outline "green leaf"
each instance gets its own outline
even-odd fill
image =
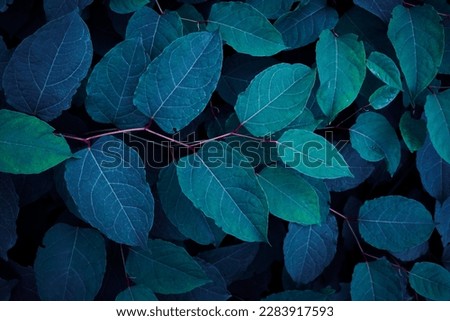
[[[417,201],[400,196],[385,196],[365,202],[359,212],[359,228],[361,235],[366,242],[377,248],[395,252],[399,252],[421,244],[428,240],[434,229],[434,224],[431,215],[425,207]]]
[[[386,85],[377,89],[369,98],[369,102],[373,108],[377,110],[383,108],[387,106],[396,98],[399,93],[399,90],[395,88]]]
[[[425,141],[426,137],[426,124],[424,120],[420,119],[413,119],[410,112],[405,112],[401,117],[399,125],[402,136],[405,143],[410,152],[414,152],[419,150],[423,145]]]
[[[354,34],[347,34],[337,37],[329,30],[324,30],[321,34],[318,42],[316,46],[316,55],[320,84],[317,94],[317,100],[320,107],[326,116],[332,119],[340,112],[349,106],[356,98],[362,86],[366,74],[365,55],[364,45],[362,41],[358,41],[358,37]]]
[[[293,129],[285,132],[277,142],[278,152],[281,159],[285,164],[306,175],[318,178],[328,178],[328,179],[348,176],[353,177],[343,157],[335,147],[323,137],[309,131],[297,129]]]
[[[367,62],[367,68],[379,79],[389,86],[397,89],[402,91],[402,85],[400,77],[400,73],[396,65],[393,60],[384,54],[379,52],[374,51],[369,55]]]
[[[178,178],[182,191],[193,203],[196,207],[203,211],[205,215],[213,219],[218,226],[225,232],[245,241],[251,242],[260,241],[267,241],[268,217],[268,207],[266,197],[256,177],[253,168],[245,157],[225,143],[216,141],[207,143],[202,147],[198,153],[187,156],[179,160],[177,167]]]
[[[427,127],[430,139],[434,147],[440,156],[448,163],[450,163],[450,144],[449,146],[450,138],[450,89],[436,94],[431,94],[427,96],[425,107],[425,114],[427,118]]]
[[[13,111],[2,109],[0,113],[0,171],[15,174],[33,174],[40,173],[59,164],[72,156],[70,149],[64,138],[57,136],[53,133],[54,128],[35,117]]]
[[[112,11],[113,11],[120,14],[125,14],[134,12],[143,7],[147,4],[152,0],[110,0],[109,4]]]
[[[399,166],[401,154],[401,147],[395,131],[385,117],[377,113],[371,112],[367,112],[359,115],[356,122],[350,129],[350,140],[353,148],[358,151],[358,152],[362,158],[372,162],[376,162],[385,159],[389,173],[393,175]]]
[[[409,281],[412,288],[419,294],[429,299],[433,300],[446,301],[450,300],[450,272],[441,266],[434,263],[426,262],[417,262],[413,267],[409,274]]]
[[[355,301],[399,301],[403,299],[403,294],[402,277],[394,267],[384,258],[375,261],[360,263],[355,266],[351,283],[351,298]]]
[[[314,188],[304,179],[293,170],[281,167],[267,167],[258,174],[258,179],[268,199],[269,209],[270,213],[287,221],[306,225],[317,224],[321,222],[320,203],[319,196]]]
[[[282,36],[278,31],[267,19],[264,15],[250,5],[242,2],[237,1],[235,2],[220,2],[213,5],[208,19],[207,30],[212,31],[219,30],[222,37],[225,42],[238,52],[249,54],[255,56],[271,56],[285,49]]]
[[[129,287],[121,292],[116,296],[115,301],[158,301],[158,300],[154,294],[150,289],[143,285],[136,285]]]
[[[251,82],[246,91],[239,95],[235,108],[236,113],[242,125],[254,136],[264,136],[280,130],[285,127],[301,114],[305,107],[311,92],[315,79],[315,71],[302,64],[291,64],[281,63],[268,68],[256,76]]]
[[[388,36],[395,49],[400,65],[402,71],[405,77],[412,101],[429,85],[436,75],[442,60],[444,49],[444,32],[440,17],[431,5],[416,6],[412,8],[406,8],[400,5],[393,10],[388,30]]]
[[[185,293],[210,282],[205,273],[197,262],[183,248],[162,240],[148,240],[146,250],[132,248],[128,256],[126,263],[126,270],[136,284],[145,286],[156,293],[167,294],[172,294]]]
[[[189,34],[175,40],[151,63],[140,79],[134,97],[134,103],[141,112],[155,120],[159,127],[166,132],[178,131],[188,125],[206,106],[219,80],[223,56],[220,36],[216,33],[198,32]]]

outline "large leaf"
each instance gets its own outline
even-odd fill
[[[366,67],[365,62],[366,58],[363,41],[358,41],[358,37],[354,34],[347,34],[337,37],[329,30],[324,30],[321,34],[316,47],[316,53],[317,65],[320,82],[320,86],[317,92],[317,101],[324,114],[332,119],[340,112],[351,104],[356,98],[362,86],[366,72]]]
[[[338,21],[338,15],[336,11],[327,5],[326,0],[311,0],[309,3],[283,15],[276,21],[274,25],[282,35],[285,45],[291,49],[303,47],[317,40],[321,32],[326,29],[331,29],[335,27]]]
[[[449,143],[450,139],[450,89],[436,94],[431,94],[427,96],[425,107],[425,112],[427,119],[427,127],[430,139],[437,153],[448,163],[450,163],[450,147]]]
[[[236,113],[241,123],[249,132],[255,136],[265,136],[280,130],[288,125],[301,114],[305,107],[310,95],[315,79],[315,71],[302,64],[291,64],[281,63],[268,68],[257,75],[251,82],[246,91],[239,95],[235,108]]]
[[[389,23],[388,36],[394,47],[413,102],[419,94],[429,85],[436,75],[442,60],[444,49],[444,31],[438,13],[434,10],[432,6],[426,5],[407,8],[398,5],[392,12],[392,18]]]
[[[117,301],[157,301],[157,299],[153,292],[145,286],[143,285],[135,285],[130,287],[129,287],[123,291],[118,294],[115,299]]]
[[[441,266],[434,263],[424,262],[417,262],[413,267],[409,274],[409,281],[412,288],[419,294],[429,299],[446,301],[450,300],[450,272]]]
[[[438,201],[436,204],[435,214],[434,219],[435,217],[436,228],[439,233],[441,237],[442,243],[444,247],[450,244],[450,198],[447,198],[441,205]]]
[[[33,34],[22,41],[15,51],[5,70],[3,77],[3,87],[8,103],[17,110],[35,115],[44,120],[49,121],[59,116],[63,111],[71,106],[71,100],[82,80],[87,74],[91,63],[93,51],[88,28],[78,14],[74,11],[66,15],[51,21],[39,29]]]
[[[104,240],[99,233],[91,229],[75,227],[64,224],[57,224],[50,229],[46,234],[43,241],[44,247],[39,248],[34,265],[39,295],[42,300],[93,300],[101,287],[106,266],[106,253]]]
[[[235,2],[220,2],[213,5],[208,19],[207,30],[212,31],[219,30],[224,41],[238,52],[249,54],[253,56],[271,56],[286,48],[285,47],[282,36],[272,24],[267,19],[264,15],[250,5],[242,2],[237,1]]]
[[[348,176],[353,177],[343,157],[335,147],[323,137],[305,130],[293,129],[285,132],[278,141],[278,153],[282,161],[287,165],[308,176],[319,178],[329,178],[329,179]]]
[[[353,272],[351,284],[351,298],[355,301],[399,301],[403,299],[403,293],[402,278],[399,272],[385,259],[383,258],[372,262],[366,262],[357,264]]]
[[[120,140],[110,136],[106,136],[98,140],[89,148],[83,149],[75,154],[75,158],[65,163],[65,179],[68,190],[78,208],[80,214],[84,220],[102,232],[109,238],[117,242],[133,246],[145,246],[153,222],[154,210],[154,203],[150,188],[146,181],[146,176],[143,163],[136,151],[128,147]]]
[[[379,79],[389,86],[397,89],[402,91],[402,85],[400,77],[400,73],[396,65],[393,60],[384,54],[379,52],[374,51],[369,55],[367,62],[367,66],[370,71]]]
[[[155,120],[158,125],[166,132],[178,131],[188,125],[204,109],[216,87],[220,74],[223,56],[220,36],[216,33],[199,32],[189,34],[178,39],[171,43],[156,59],[152,61],[145,73],[141,77],[134,98],[134,103],[141,112]]]
[[[270,213],[287,221],[307,225],[321,223],[320,202],[319,196],[314,188],[304,179],[293,170],[281,167],[267,167],[258,174],[258,179],[268,199],[269,209]]]
[[[420,149],[423,145],[425,141],[427,133],[425,120],[419,119],[415,119],[412,117],[410,112],[405,112],[401,117],[399,125],[402,136],[405,143],[410,152],[414,152]]]
[[[184,293],[210,282],[207,276],[198,263],[183,248],[162,240],[148,240],[146,249],[131,249],[126,262],[126,271],[133,279],[135,283],[144,285],[156,293],[171,294]]]
[[[53,20],[69,13],[75,10],[80,11],[91,4],[94,0],[44,0],[43,4],[45,13],[48,21]]]
[[[401,147],[395,131],[385,117],[380,114],[372,112],[368,112],[359,115],[356,122],[350,129],[350,140],[353,148],[358,151],[361,157],[369,161],[374,162],[384,159],[386,160],[388,172],[392,175],[395,173],[400,163],[401,151]]]
[[[155,58],[172,42],[183,35],[183,28],[181,19],[175,12],[168,12],[164,15],[160,15],[152,9],[146,6],[144,6],[135,13],[130,19],[127,25],[126,34],[126,38],[129,39],[137,37],[141,37],[146,51],[150,56],[151,60]]]
[[[431,215],[425,207],[417,201],[400,196],[387,196],[367,201],[360,208],[358,220],[360,233],[364,240],[373,246],[378,248],[395,252],[402,251],[421,244],[428,240],[434,229],[434,224]]]
[[[143,7],[147,4],[152,0],[110,0],[109,4],[112,11],[113,11],[120,14],[125,14],[134,12]]]
[[[51,126],[35,117],[12,111],[1,109],[0,114],[0,171],[16,174],[34,174],[42,172],[52,167],[71,157],[71,152],[67,143],[64,138],[56,136],[53,132],[55,130]]]
[[[223,142],[211,142],[205,144],[198,153],[190,155],[179,160],[177,167],[178,178],[182,191],[193,203],[196,207],[203,211],[205,215],[213,219],[218,226],[225,232],[235,236],[245,241],[267,241],[268,207],[266,197],[258,182],[252,167],[244,156]]]
[[[120,128],[128,128],[141,127],[147,124],[149,120],[147,116],[143,115],[133,104],[133,96],[140,77],[146,69],[149,62],[142,43],[142,38],[137,37],[130,40],[126,40],[118,44],[105,55],[95,66],[89,78],[86,89],[87,95],[85,103],[87,112],[96,121],[102,123],[112,123]]]
[[[0,258],[7,260],[7,251],[13,247],[17,240],[16,227],[16,222],[19,212],[19,199],[12,180],[10,176],[0,172]]]
[[[247,0],[246,2],[256,9],[269,19],[275,19],[284,13],[289,11],[291,7],[295,0],[280,0],[276,1],[268,0]]]
[[[334,216],[328,215],[326,223],[319,225],[315,225],[305,226],[293,223],[289,223],[289,230],[284,241],[283,249],[285,265],[287,271],[294,281],[298,284],[305,284],[312,281],[323,272],[323,271],[331,262],[335,255],[338,235],[338,229],[336,220]]]
[[[402,0],[355,0],[354,3],[362,8],[375,15],[385,22],[389,21],[391,17],[391,13],[395,6],[402,4]]]

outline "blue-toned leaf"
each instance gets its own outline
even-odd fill
[[[163,209],[167,217],[174,226],[184,235],[188,238],[200,244],[210,244],[219,245],[225,234],[214,224],[213,220],[207,217],[198,209],[191,202],[183,193],[178,182],[176,167],[173,163],[160,171],[158,182],[158,194],[162,204]]]
[[[117,242],[133,246],[145,246],[153,222],[154,210],[154,203],[150,188],[146,181],[146,176],[143,163],[136,151],[130,148],[120,140],[110,136],[106,136],[98,140],[89,148],[81,150],[75,154],[76,158],[66,162],[65,179],[68,190],[78,208],[80,214],[84,220],[102,232],[109,238]]]
[[[443,202],[450,196],[450,165],[441,158],[436,151],[431,143],[429,137],[427,137],[421,149],[417,153],[416,165],[419,172],[422,184],[425,189],[430,195],[438,200],[438,201]]]
[[[155,210],[154,223],[151,230],[150,238],[162,238],[169,241],[185,241],[187,238],[182,234],[179,231],[168,219],[162,210],[161,205],[159,199],[155,199]]]
[[[430,139],[437,153],[448,163],[450,163],[450,146],[448,143],[450,140],[450,89],[439,93],[428,95],[425,104],[425,112],[427,119],[427,127]]]
[[[148,4],[152,0],[110,0],[109,4],[112,11],[113,11],[120,14],[125,14],[134,12],[138,10]]]
[[[4,12],[8,9],[8,5],[12,4],[14,0],[1,0],[0,3],[0,12]]]
[[[325,301],[329,300],[330,294],[318,292],[310,290],[289,290],[282,292],[272,294],[263,299],[266,301]]]
[[[176,39],[182,36],[183,29],[182,22],[177,13],[173,12],[169,12],[163,15],[160,15],[151,8],[144,6],[135,13],[129,20],[126,31],[126,38],[129,39],[137,37],[141,37],[146,51],[152,60],[162,53],[165,48]]]
[[[44,247],[39,248],[34,266],[39,296],[43,300],[93,300],[101,287],[106,267],[106,253],[104,240],[100,234],[92,229],[74,227],[64,224],[57,224],[50,229],[46,234],[43,241]]]
[[[389,21],[391,17],[391,13],[395,6],[402,4],[402,0],[355,0],[354,3],[358,6],[377,16],[385,22]]]
[[[92,0],[44,0],[43,4],[46,17],[48,21],[53,20],[69,13],[75,10],[77,11],[81,11],[88,6],[94,1]]]
[[[158,300],[155,295],[150,289],[143,285],[135,285],[130,287],[129,287],[121,292],[117,295],[115,300],[118,301],[158,301]]]
[[[348,176],[353,177],[343,157],[335,147],[323,137],[305,130],[293,129],[285,132],[277,142],[278,152],[281,159],[285,164],[306,175],[317,178],[336,178]]]
[[[156,59],[152,61],[148,68],[141,77],[134,98],[134,103],[141,112],[155,120],[158,125],[166,132],[178,131],[188,125],[206,106],[219,80],[223,56],[220,36],[216,33],[199,32],[189,34],[174,41]]]
[[[320,38],[316,46],[316,53],[317,65],[320,82],[320,86],[317,92],[317,101],[324,114],[332,119],[355,100],[362,86],[366,73],[366,58],[363,41],[358,41],[357,35],[353,34],[347,34],[337,37],[329,30],[325,30],[320,34]]]
[[[429,247],[428,242],[425,242],[421,244],[410,248],[400,252],[391,252],[391,254],[402,261],[407,262],[416,260],[427,253],[429,249]]]
[[[386,86],[379,87],[369,98],[369,102],[372,107],[377,110],[385,107],[389,105],[396,98],[400,91],[398,89],[385,85]]]
[[[35,33],[23,40],[15,50],[5,70],[3,77],[3,87],[8,104],[20,111],[35,115],[44,120],[49,121],[59,116],[64,110],[69,108],[73,97],[89,69],[93,54],[89,31],[86,25],[75,11],[57,19],[51,21],[39,29]]]
[[[162,240],[148,240],[146,250],[133,248],[131,249],[126,262],[126,271],[133,279],[136,284],[141,284],[146,286],[154,292],[164,294],[173,294],[184,293],[211,282],[201,267],[183,248]]]
[[[400,120],[399,127],[404,141],[406,145],[410,152],[414,152],[419,150],[423,145],[425,141],[427,135],[426,124],[424,120],[420,119],[413,119],[410,112],[405,112],[402,116]]]
[[[450,28],[448,25],[444,30],[445,38],[444,51],[442,61],[439,69],[439,73],[449,75],[450,73]]]
[[[309,3],[283,15],[276,21],[274,25],[282,35],[285,45],[291,49],[303,47],[317,40],[321,32],[326,29],[331,29],[335,27],[338,21],[338,15],[336,11],[327,5],[326,0],[311,0]]]
[[[245,241],[266,241],[268,225],[268,207],[266,197],[248,160],[235,149],[223,142],[209,142],[204,145],[199,152],[180,159],[177,165],[178,178],[182,191],[193,203],[196,207],[203,211],[205,215],[213,219],[218,226],[225,232]]]
[[[438,201],[436,204],[435,214],[434,219],[435,217],[436,228],[439,233],[441,237],[442,243],[444,247],[450,244],[450,198],[447,198],[441,205]]]
[[[204,18],[201,13],[197,11],[195,7],[189,4],[185,4],[176,10],[182,21],[183,25],[183,34],[186,34],[194,32],[202,31],[207,30],[203,22]]]
[[[393,176],[397,169],[400,163],[401,153],[401,147],[395,131],[385,117],[380,114],[372,112],[367,112],[359,115],[356,122],[350,129],[350,140],[353,148],[359,153],[362,158],[372,162],[381,161],[379,160],[385,159],[387,166],[388,172]]]
[[[397,67],[394,61],[386,55],[382,53],[374,51],[369,55],[367,62],[367,66],[370,71],[379,79],[389,86],[402,91],[402,85],[400,77],[400,72]]]
[[[412,288],[419,294],[429,299],[434,300],[446,301],[450,300],[450,272],[441,266],[434,263],[426,262],[415,263],[409,274],[409,281]]]
[[[12,55],[12,51],[8,50],[8,49],[1,36],[0,37],[0,80],[1,80],[3,76],[4,71]],[[0,81],[0,90],[1,92],[3,88],[2,86],[2,82]]]
[[[96,121],[102,123],[112,123],[119,128],[129,128],[142,127],[149,122],[149,118],[141,113],[133,104],[133,96],[139,81],[140,77],[146,69],[149,61],[142,43],[142,38],[137,37],[121,42],[108,52],[95,66],[89,78],[86,89],[87,93],[86,102],[86,109],[90,116]]]
[[[329,213],[330,204],[331,198],[330,193],[324,181],[325,180],[317,179],[308,176],[302,175],[303,178],[307,180],[310,185],[316,190],[317,194],[319,197],[320,212],[321,218],[321,222],[325,222]]]
[[[256,9],[269,19],[275,19],[284,13],[289,11],[295,0],[280,0],[276,1],[268,0],[247,0],[246,2]]]
[[[0,257],[7,261],[7,251],[15,245],[17,239],[16,228],[16,222],[19,211],[19,199],[12,180],[9,175],[0,172]]]
[[[332,216],[328,216],[326,223],[319,225],[304,226],[293,223],[289,223],[289,230],[284,241],[283,251],[286,270],[292,278],[297,284],[305,284],[312,281],[323,272],[323,271],[331,262],[335,256],[337,243],[338,229],[336,219]]]
[[[406,8],[402,6],[397,6],[392,13],[392,18],[389,23],[388,36],[395,49],[412,100],[414,101],[419,94],[429,85],[436,75],[442,60],[444,49],[444,31],[438,14],[431,5],[427,5],[410,8]]]
[[[212,31],[219,30],[222,37],[225,42],[238,52],[248,54],[254,56],[271,56],[285,49],[282,36],[278,31],[267,19],[263,14],[250,5],[242,2],[222,2],[216,3],[212,6],[208,20],[207,30]]]
[[[396,269],[384,258],[375,261],[360,263],[355,266],[352,277],[351,286],[351,298],[355,301],[399,301],[403,299],[402,278]]]
[[[421,244],[428,240],[434,229],[434,224],[431,215],[425,207],[420,203],[414,200],[401,196],[387,196],[367,201],[366,201],[360,209],[358,218],[360,234],[366,242],[377,248],[395,252],[402,251]]]
[[[442,256],[442,262],[445,268],[450,271],[450,245],[449,245],[445,247]]]

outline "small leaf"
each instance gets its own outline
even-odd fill
[[[366,58],[363,41],[358,41],[356,34],[347,34],[337,37],[329,30],[324,30],[321,34],[316,46],[316,53],[317,65],[320,82],[320,86],[317,92],[317,100],[320,107],[325,115],[332,119],[336,117],[338,113],[348,107],[356,98],[362,86],[366,72],[365,62]]]
[[[428,95],[425,104],[425,112],[427,119],[427,127],[430,139],[437,153],[448,163],[450,163],[450,147],[449,143],[450,139],[450,89],[439,93]]]
[[[110,0],[110,6],[111,10],[117,13],[121,14],[125,14],[134,12],[148,4],[152,0]]]
[[[50,229],[46,234],[43,241],[44,247],[39,248],[34,266],[36,277],[39,295],[42,300],[93,300],[101,287],[106,266],[106,253],[104,240],[100,234],[94,230],[90,229],[74,227],[64,224],[57,224]]]
[[[338,232],[337,222],[334,216],[328,215],[326,223],[319,225],[304,226],[293,223],[289,223],[289,230],[284,241],[283,251],[286,269],[294,281],[298,284],[305,284],[312,281],[323,272],[323,271],[331,262],[335,255],[336,251]]]
[[[367,66],[370,71],[379,79],[389,86],[402,91],[402,85],[400,77],[400,73],[396,65],[393,60],[384,54],[379,52],[374,51],[369,55],[367,62]]]
[[[443,246],[446,247],[450,242],[450,198],[447,198],[441,205],[438,201],[436,204],[435,214],[434,219],[435,217],[436,228],[439,233],[440,234]]]
[[[239,95],[235,108],[236,113],[242,125],[254,136],[264,136],[280,130],[285,127],[301,114],[305,107],[311,92],[315,79],[315,71],[302,64],[291,64],[281,63],[268,68],[257,75],[251,82],[245,91]]]
[[[16,229],[16,222],[19,212],[19,199],[16,193],[13,182],[10,176],[0,172],[0,257],[6,261],[8,260],[7,254],[8,250],[12,248],[16,242],[17,238]]]
[[[351,283],[351,298],[355,301],[399,301],[403,299],[402,278],[396,269],[384,258],[371,262],[359,263],[355,266]]]
[[[247,0],[246,2],[256,9],[269,19],[275,19],[284,13],[289,11],[295,0],[280,0],[276,1],[266,0]]]
[[[278,153],[281,159],[285,164],[306,175],[318,178],[335,178],[348,176],[353,177],[343,157],[335,147],[323,137],[305,130],[293,129],[285,132],[278,141]]]
[[[219,2],[212,6],[208,20],[207,30],[212,31],[219,30],[222,37],[225,42],[238,52],[248,54],[254,56],[271,56],[286,48],[281,35],[277,30],[267,19],[264,15],[250,5],[242,2]]]
[[[134,103],[141,112],[155,120],[158,125],[166,132],[178,131],[186,126],[196,117],[200,114],[207,104],[219,80],[223,56],[220,37],[217,33],[199,32],[189,34],[175,40],[151,63],[140,79],[134,98]]]
[[[144,285],[156,293],[167,294],[174,294],[187,292],[210,282],[207,276],[198,263],[183,248],[162,240],[148,240],[146,249],[131,249],[126,262],[126,271],[133,279],[136,284]]]
[[[434,229],[434,224],[431,215],[425,207],[417,201],[400,196],[386,196],[371,200],[366,201],[360,209],[358,221],[361,235],[366,242],[377,248],[395,252],[402,251],[421,244],[428,240]]]
[[[411,113],[405,112],[401,117],[399,125],[402,136],[405,143],[410,152],[414,152],[419,150],[423,145],[425,141],[426,137],[426,124],[424,120],[420,119],[416,119],[412,118]]]
[[[62,112],[70,107],[71,101],[82,80],[87,74],[91,63],[93,52],[88,27],[76,12],[72,12],[49,22],[39,29],[35,33],[23,40],[15,50],[5,70],[3,77],[3,87],[8,103],[17,110],[23,112],[35,115],[48,122],[59,116]]]
[[[450,272],[439,265],[427,262],[417,262],[413,267],[409,274],[409,281],[412,288],[419,294],[429,299],[433,300],[446,301],[450,300]]]
[[[64,138],[56,136],[53,132],[54,128],[33,116],[29,116],[21,113],[2,109],[0,112],[0,156],[0,171],[16,174],[37,174],[57,165],[72,156],[70,149]]]
[[[143,285],[135,285],[130,287],[129,287],[117,295],[115,301],[158,301],[158,300],[154,294],[150,289]]]
[[[143,163],[136,151],[125,145],[122,141],[111,136],[106,136],[99,139],[89,148],[81,150],[75,154],[75,158],[65,163],[65,179],[67,188],[83,219],[94,227],[98,229],[109,238],[117,242],[133,246],[145,246],[149,231],[153,225],[154,203],[150,188],[146,181],[146,177]]]
[[[369,102],[372,107],[377,110],[383,108],[387,106],[396,98],[399,93],[399,90],[395,88],[386,85],[377,89],[369,98]]]
[[[354,3],[358,6],[377,16],[385,22],[388,22],[391,17],[391,13],[395,6],[402,4],[402,0],[355,0]]]
[[[91,4],[94,0],[44,0],[43,4],[46,17],[48,21],[53,20],[69,13],[75,10],[75,11],[79,12]]]

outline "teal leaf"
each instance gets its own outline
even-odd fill
[[[397,89],[402,91],[402,85],[400,77],[400,72],[397,67],[393,60],[386,55],[382,53],[374,51],[369,55],[367,62],[367,66],[370,71],[379,79],[389,86]]]
[[[285,45],[291,49],[303,47],[317,40],[320,34],[324,30],[334,28],[338,21],[338,15],[336,11],[327,5],[326,0],[311,0],[308,4],[298,7],[295,11],[288,12],[277,19],[274,25],[282,35]]]
[[[435,214],[434,219],[435,217],[436,228],[439,233],[441,237],[442,243],[444,247],[450,244],[450,198],[447,198],[442,204],[438,202],[436,203]]]
[[[427,133],[426,128],[426,124],[424,120],[420,119],[413,119],[410,112],[405,112],[401,117],[399,125],[402,136],[405,143],[410,152],[414,152],[419,150],[423,145],[425,141]]]
[[[428,94],[425,105],[425,113],[427,120],[427,127],[430,139],[437,153],[448,163],[450,163],[450,147],[449,143],[450,139],[450,90],[446,90],[436,94]]]
[[[450,73],[450,28],[448,25],[445,29],[444,27],[445,40],[444,51],[442,61],[439,69],[439,73],[449,75]]]
[[[93,0],[44,0],[43,5],[47,21],[53,20],[69,13],[75,10],[75,11],[79,12],[91,4],[92,4]]]
[[[428,241],[421,244],[407,249],[399,252],[389,252],[397,258],[404,262],[408,262],[416,260],[427,253],[428,253],[429,249]]]
[[[183,27],[183,32],[185,35],[189,33],[201,31],[207,30],[204,24],[204,18],[201,13],[197,11],[197,10],[193,5],[185,4],[176,10],[182,21]]]
[[[358,6],[377,16],[382,20],[387,23],[391,17],[391,13],[395,6],[402,4],[402,0],[355,0],[354,3]]]
[[[16,229],[16,222],[19,212],[19,198],[17,194],[12,180],[10,176],[0,172],[0,257],[6,261],[8,260],[7,254],[8,250],[12,248],[16,242],[17,238]]]
[[[317,224],[321,222],[320,201],[318,194],[314,188],[304,179],[293,170],[281,167],[267,167],[258,174],[258,179],[267,197],[270,213],[287,221],[306,225]]]
[[[323,137],[305,130],[293,129],[285,132],[277,142],[278,152],[281,159],[285,164],[306,175],[317,178],[326,178],[330,179],[348,176],[353,177],[343,157],[335,147]]]
[[[282,36],[272,24],[267,19],[264,15],[250,5],[242,2],[222,2],[216,3],[212,6],[208,20],[207,30],[212,31],[219,30],[222,37],[225,42],[238,52],[248,54],[254,56],[271,56],[285,49]]]
[[[324,181],[324,180],[312,178],[312,177],[302,175],[303,178],[308,181],[308,182],[315,190],[316,191],[319,198],[320,212],[321,219],[321,223],[326,221],[327,217],[329,213],[331,198],[330,193],[327,186]]]
[[[158,300],[155,295],[150,289],[143,285],[133,285],[135,286],[128,287],[117,295],[115,299],[117,301],[158,301]]]
[[[109,5],[110,5],[110,9],[115,12],[121,14],[125,14],[134,12],[148,4],[152,0],[110,0]]]
[[[444,49],[444,32],[438,13],[429,5],[418,6],[411,8],[406,8],[400,5],[393,10],[388,30],[388,36],[394,47],[396,53],[409,90],[412,101],[429,85],[436,75],[442,60]]]
[[[349,106],[356,98],[362,86],[366,74],[365,55],[364,45],[362,41],[358,41],[358,37],[354,34],[347,34],[337,37],[329,30],[324,30],[321,34],[316,46],[316,53],[317,65],[320,82],[320,86],[317,92],[317,100],[320,107],[325,115],[332,119],[340,112]]]
[[[49,125],[33,116],[28,115],[13,111],[2,109],[0,113],[0,171],[15,174],[37,174],[57,165],[72,156],[70,149],[64,138],[57,136],[53,133],[54,129]]]
[[[220,36],[216,33],[199,32],[189,34],[175,40],[150,64],[145,72],[141,77],[134,98],[134,103],[140,111],[152,119],[166,132],[178,131],[188,125],[206,106],[219,80],[223,56]]]
[[[387,106],[396,98],[399,93],[399,90],[395,88],[386,85],[377,89],[369,98],[369,102],[372,107],[377,110],[381,109]]]
[[[128,23],[126,31],[126,39],[129,39],[138,37],[142,38],[144,48],[152,60],[155,59],[158,55],[162,53],[165,48],[176,39],[183,35],[183,30],[182,21],[176,12],[169,12],[163,15],[160,15],[151,8],[144,6],[133,14]]]
[[[433,300],[446,301],[450,300],[450,272],[441,266],[434,263],[426,262],[417,262],[413,267],[409,274],[409,281],[412,288],[419,294],[425,297],[425,298]]]
[[[75,94],[83,79],[87,74],[91,63],[93,52],[88,27],[76,12],[72,12],[49,22],[39,29],[35,33],[23,40],[15,50],[3,74],[3,87],[8,104],[19,111],[35,115],[46,121],[52,120],[60,115],[62,111],[70,107],[72,98]]]
[[[178,180],[183,192],[192,202],[198,208],[203,211],[205,215],[213,219],[218,226],[225,232],[245,241],[251,242],[260,241],[267,241],[268,215],[268,207],[266,197],[259,184],[253,169],[244,156],[223,142],[209,142],[204,145],[198,153],[187,156],[179,160],[177,167]]]
[[[290,123],[282,130],[277,133],[274,137],[275,137],[279,138],[282,134],[288,130],[293,129],[301,129],[309,131],[313,131],[318,128],[320,124],[320,120],[315,119],[313,114],[310,109],[306,108],[304,108],[301,114]]]
[[[401,154],[401,147],[395,131],[385,117],[380,114],[372,112],[367,112],[359,115],[356,122],[350,129],[350,140],[353,148],[358,151],[358,152],[362,158],[372,162],[376,162],[384,159],[386,160],[388,172],[393,176],[399,166]]]
[[[351,298],[355,301],[399,301],[403,299],[403,293],[402,278],[398,271],[384,258],[370,262],[358,263],[355,267],[353,272],[351,284]]]
[[[366,242],[377,248],[395,252],[402,251],[421,244],[428,240],[434,229],[434,224],[431,215],[425,207],[417,201],[400,196],[386,196],[371,200],[366,201],[360,209],[358,221],[361,235]]]
[[[117,242],[133,246],[145,246],[149,231],[153,225],[154,203],[150,188],[146,181],[146,176],[143,163],[136,151],[130,148],[120,140],[110,136],[106,136],[99,139],[89,148],[83,149],[76,153],[75,158],[65,163],[65,179],[68,191],[77,206],[82,219],[101,231],[109,238]]]
[[[200,244],[206,245],[211,244],[218,246],[225,234],[214,224],[213,220],[207,217],[198,209],[191,202],[183,193],[178,182],[176,167],[173,163],[160,171],[157,187],[158,187],[158,193],[164,212],[171,223],[184,235],[188,238]]]
[[[135,38],[123,41],[110,50],[95,66],[89,78],[86,89],[87,95],[85,103],[86,109],[90,116],[96,121],[102,123],[112,123],[119,128],[129,128],[142,127],[149,122],[148,117],[142,114],[133,104],[133,96],[140,77],[146,69],[149,61],[144,49],[141,38]]]
[[[326,222],[320,225],[315,225],[305,226],[293,223],[289,223],[289,230],[284,241],[283,249],[285,265],[287,271],[293,280],[298,284],[305,284],[312,281],[321,274],[326,267],[330,264],[334,257],[336,252],[338,233],[338,229],[336,220],[333,216],[329,215]]]
[[[267,296],[263,301],[325,301],[329,300],[330,294],[318,292],[310,290],[290,290],[282,292],[276,293]]]
[[[146,249],[131,249],[126,262],[126,271],[133,279],[136,284],[144,285],[154,292],[164,294],[172,294],[185,293],[210,282],[207,276],[199,264],[187,253],[185,249],[163,240],[148,240]]]
[[[50,229],[46,234],[43,241],[44,247],[39,248],[34,265],[39,296],[43,300],[85,300],[90,301],[94,299],[102,284],[103,279],[106,267],[106,253],[104,240],[98,232],[92,229],[74,227],[64,224],[57,224]]]
[[[280,0],[276,1],[268,0],[247,0],[246,3],[247,3],[256,9],[269,19],[275,19],[285,13],[289,11],[295,0]]]
[[[242,125],[254,136],[264,136],[283,129],[302,113],[310,96],[315,79],[315,71],[302,64],[291,64],[281,63],[268,68],[257,75],[251,82],[245,91],[239,95],[235,108],[236,113]]]

